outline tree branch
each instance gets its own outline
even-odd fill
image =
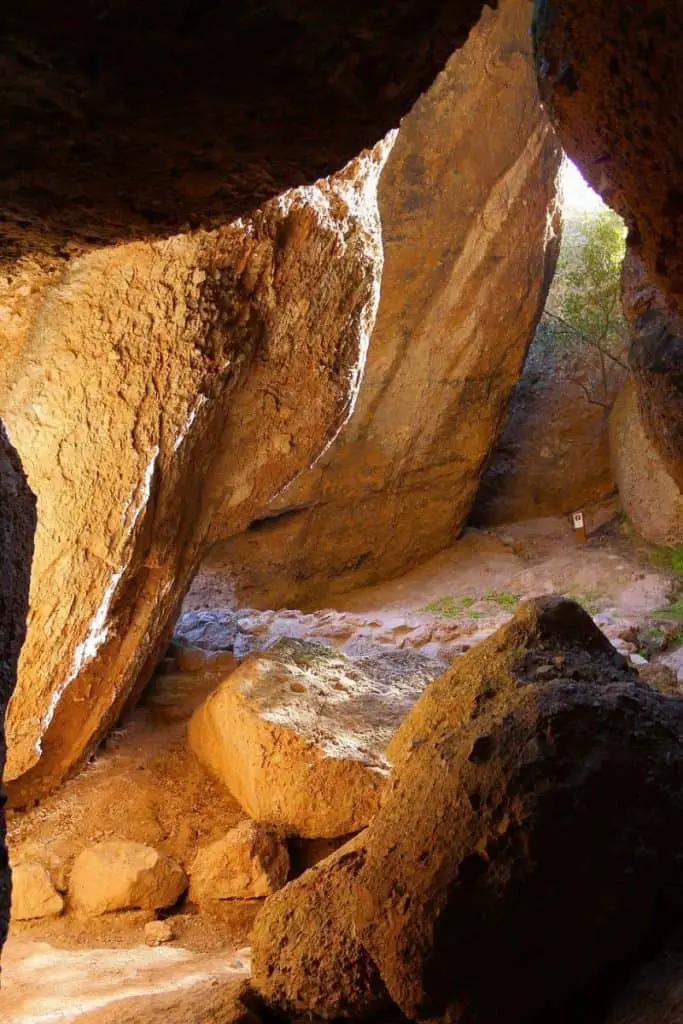
[[[611,360],[627,372],[631,372],[629,366],[602,345],[571,324],[560,316],[545,309],[544,314],[555,320],[559,323],[582,339],[588,345],[596,349],[603,355]]]

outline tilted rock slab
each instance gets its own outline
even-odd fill
[[[653,544],[673,546],[683,543],[683,495],[676,480],[672,477],[662,456],[650,441],[643,425],[635,383],[628,380],[619,396],[610,417],[610,447],[614,474],[623,508],[639,534]]]
[[[388,652],[372,659],[351,659],[324,645],[281,639],[267,652],[254,655],[241,664],[195,712],[188,726],[189,743],[202,764],[223,782],[251,817],[280,827],[290,834],[309,838],[341,836],[361,830],[378,810],[390,766],[384,753],[387,743],[434,674],[433,662],[413,652]]]
[[[388,142],[325,183],[285,194],[248,219],[219,229],[102,250],[70,262],[52,283],[19,277],[6,287],[38,291],[19,305],[13,343],[0,370],[3,409],[36,493],[40,510],[27,636],[7,723],[9,796],[19,805],[51,787],[79,763],[148,678],[201,556],[217,503],[239,531],[328,443],[347,416],[357,388],[377,301],[382,259],[376,201],[376,179]]]
[[[329,453],[272,504],[267,515],[239,539],[218,543],[206,559],[207,568],[231,574],[241,604],[260,608],[320,606],[326,596],[395,575],[453,542],[466,519],[540,314],[556,258],[555,185],[560,151],[539,104],[530,56],[530,3],[525,0],[503,0],[495,11],[487,8],[464,46],[403,122],[378,184],[385,257],[380,306],[370,345],[367,367],[355,413]],[[233,525],[219,514],[214,522],[213,537],[231,538]]]

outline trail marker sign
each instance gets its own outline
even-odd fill
[[[584,515],[582,511],[573,512],[571,517],[573,526],[578,540],[582,543],[586,542],[587,538]]]

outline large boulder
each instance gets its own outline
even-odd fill
[[[373,658],[351,659],[328,646],[294,640],[279,640],[269,650],[246,659],[195,712],[188,727],[189,743],[203,765],[222,781],[251,817],[280,827],[290,834],[309,838],[342,836],[362,829],[378,810],[390,767],[384,752],[389,740],[435,673],[434,663],[414,652],[389,651]]]
[[[362,368],[364,348],[376,306],[382,254],[374,189],[388,143],[363,157],[332,180],[282,196],[244,222],[152,243],[137,243],[99,251],[68,263],[51,284],[33,278],[31,301],[19,302],[21,288],[31,289],[22,276],[8,282],[21,314],[0,374],[1,405],[39,499],[40,509],[27,635],[8,719],[8,780],[11,800],[21,805],[55,784],[84,757],[147,680],[202,553],[216,506],[221,502],[222,518],[241,530],[293,476],[312,462],[345,419]]]
[[[464,47],[452,56],[444,72],[405,119],[379,181],[379,200],[384,248],[384,267],[379,312],[371,340],[365,376],[353,417],[326,457],[280,496],[243,536],[233,539],[232,524],[216,516],[213,534],[218,541],[204,562],[208,573],[231,575],[239,603],[261,608],[319,606],[328,592],[339,592],[397,574],[454,541],[469,512],[544,301],[556,257],[557,225],[553,220],[559,150],[539,105],[529,54],[530,3],[525,0],[502,0],[497,10],[486,9]]]
[[[100,842],[82,851],[74,861],[69,880],[69,900],[80,912],[94,917],[109,912],[133,909],[156,909],[168,907],[176,902],[187,888],[187,878],[177,863],[146,844],[117,840]]]
[[[676,481],[671,475],[659,452],[650,441],[643,425],[635,384],[629,380],[620,393],[610,418],[610,444],[613,470],[623,508],[640,535],[654,544],[673,546],[683,543],[683,495]]]
[[[19,458],[0,420],[0,568],[2,572],[2,584],[0,588],[0,773],[4,767],[6,754],[5,731],[5,717],[8,702],[15,686],[19,653],[25,636],[31,566],[36,518],[35,499],[27,483]],[[6,937],[9,921],[10,897],[10,872],[5,840],[4,795],[0,787],[0,951]]]
[[[683,824],[683,708],[678,700],[661,696],[640,682],[577,604],[548,597],[523,605],[511,623],[455,663],[451,672],[429,688],[404,725],[400,756],[391,792],[367,833],[366,859],[356,884],[355,922],[359,940],[376,965],[390,995],[411,1020],[426,1020],[446,1015],[449,1020],[487,1024],[504,1019],[512,1024],[554,1007],[612,963],[632,954],[683,900],[677,837]]]
[[[257,917],[252,934],[252,982],[260,997],[270,1006],[287,1015],[314,1015],[328,1020],[340,1017],[363,1018],[380,1010],[390,1002],[375,966],[360,944],[356,935],[353,919],[355,884],[365,861],[365,836],[361,834],[267,901]]]

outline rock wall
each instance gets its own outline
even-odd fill
[[[610,417],[610,447],[614,474],[624,510],[640,535],[654,544],[675,546],[683,543],[683,495],[675,479],[670,475],[664,462],[646,434],[640,413],[635,384],[629,380],[620,394]]]
[[[546,516],[564,515],[607,497],[615,486],[610,461],[608,436],[610,404],[626,372],[613,364],[608,367],[610,395],[603,395],[599,359],[595,353],[566,353],[550,347],[537,337],[531,347],[520,379],[511,398],[507,419],[485,473],[471,517],[473,524],[491,525]],[[607,404],[588,401],[582,384],[594,395]]]
[[[35,499],[29,488],[18,457],[0,421],[0,564],[2,571],[2,587],[0,591],[0,724],[4,721],[7,704],[15,684],[19,653],[24,637],[36,516]],[[4,798],[0,792],[0,949],[6,937],[9,917],[10,881],[7,854],[5,847]],[[4,767],[6,750],[3,735],[0,729],[0,770]]]
[[[679,317],[683,300],[683,87],[678,71],[683,33],[683,10],[680,5],[636,0],[536,0],[534,36],[540,91],[566,151],[580,166],[590,184],[623,216],[629,228],[628,245],[640,269],[641,290],[649,287],[657,308],[644,313],[630,354],[646,433],[681,486],[683,479],[683,383],[681,376],[682,334]]]
[[[385,256],[381,301],[362,388],[353,417],[329,454],[285,492],[243,536],[230,540],[231,528],[219,514],[212,527],[217,542],[193,587],[193,603],[221,601],[232,586],[241,603],[261,607],[311,604],[329,591],[342,591],[402,572],[418,560],[448,545],[457,535],[469,511],[539,315],[556,258],[553,214],[559,150],[539,106],[530,60],[529,5],[525,0],[505,0],[496,12],[487,9],[466,44],[404,121],[380,180],[379,197]]]
[[[38,528],[27,637],[7,721],[9,793],[21,805],[54,784],[83,759],[149,675],[184,590],[195,571],[216,505],[236,532],[261,513],[268,501],[319,454],[345,419],[358,382],[377,303],[382,258],[376,200],[376,175],[390,145],[387,141],[329,181],[286,194],[250,218],[219,229],[105,249],[68,262],[54,283],[36,275],[21,318],[15,306],[13,348],[2,378],[2,408],[38,498]],[[27,287],[30,265],[22,277],[4,282],[12,295]]]

